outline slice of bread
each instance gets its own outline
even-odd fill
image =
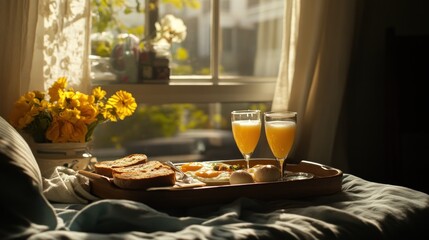
[[[154,169],[165,167],[165,165],[158,161],[148,161],[148,162],[136,164],[134,165],[123,167],[112,168],[112,176],[113,174],[114,173],[135,172],[142,172],[151,171]]]
[[[108,161],[101,161],[94,164],[95,173],[106,176],[111,178],[113,176],[112,173],[113,169],[122,167],[126,167],[130,166],[147,162],[147,156],[144,154],[132,154],[122,158],[114,160]]]
[[[118,168],[113,169],[113,181],[115,185],[121,188],[128,189],[146,189],[152,187],[174,186],[176,179],[176,175],[174,170],[170,166],[165,165],[158,161],[148,161],[148,162],[131,166]]]

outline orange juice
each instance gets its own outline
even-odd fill
[[[237,120],[232,122],[232,130],[235,141],[239,149],[242,154],[250,154],[254,151],[259,140],[261,128],[261,120]]]
[[[265,130],[268,143],[274,155],[277,159],[282,159],[286,158],[288,154],[292,147],[294,141],[296,129],[296,123],[292,121],[270,121],[265,123]]]

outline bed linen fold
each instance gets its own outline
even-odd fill
[[[58,217],[66,224],[66,230],[41,232],[33,235],[30,239],[75,239],[79,238],[92,239],[250,239],[428,239],[429,235],[425,227],[429,221],[429,195],[404,187],[370,182],[350,174],[344,174],[342,191],[336,194],[302,199],[263,201],[241,198],[227,204],[199,206],[182,209],[154,209],[142,203],[126,200],[99,200],[89,204],[55,205]]]

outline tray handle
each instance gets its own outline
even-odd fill
[[[95,180],[104,181],[110,183],[111,181],[111,179],[105,176],[101,175],[91,172],[83,170],[79,170],[78,173],[91,179]]]

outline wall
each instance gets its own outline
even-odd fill
[[[429,192],[429,187],[425,176],[427,171],[422,167],[428,157],[424,154],[424,150],[429,148],[429,144],[427,127],[412,133],[417,135],[422,139],[411,138],[406,128],[401,128],[401,120],[398,114],[404,114],[408,111],[419,111],[428,113],[429,104],[425,105],[425,109],[400,108],[402,100],[413,97],[413,93],[403,96],[403,85],[420,89],[415,84],[423,83],[427,75],[423,69],[416,69],[410,64],[406,64],[410,59],[394,59],[395,51],[388,51],[386,35],[388,29],[393,29],[397,35],[405,36],[429,34],[429,1],[384,0],[378,1],[367,0],[363,4],[356,34],[350,71],[342,115],[344,125],[348,131],[346,140],[348,144],[347,155],[350,173],[360,176],[368,180],[402,185]],[[429,57],[417,56],[418,52],[414,53],[408,53],[412,60],[418,59],[426,62],[427,70],[429,66]],[[393,67],[396,60],[403,60],[403,65],[399,64],[400,68]],[[412,79],[403,74],[407,72],[413,73]],[[427,51],[429,43],[420,45]],[[398,79],[399,73],[406,77]],[[415,173],[406,172],[413,169]]]

